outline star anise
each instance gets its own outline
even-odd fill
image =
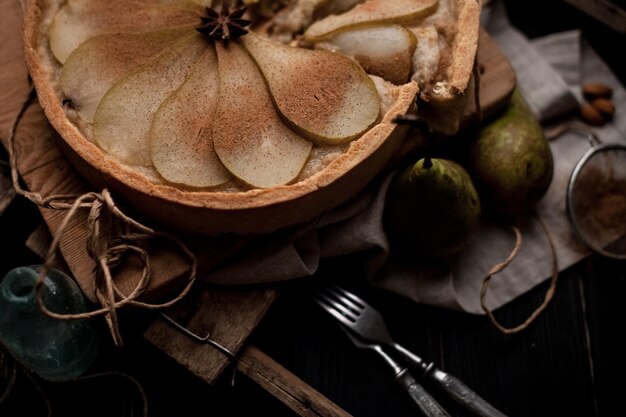
[[[206,7],[207,16],[201,18],[203,24],[195,29],[210,39],[210,40],[227,42],[231,40],[237,39],[249,32],[246,27],[253,23],[249,20],[242,18],[247,9],[244,7],[235,8],[232,12],[229,9],[228,2],[225,1],[219,13],[213,8]]]

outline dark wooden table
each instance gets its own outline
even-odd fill
[[[310,288],[321,280],[340,281],[353,288],[383,312],[397,340],[464,381],[509,416],[596,416],[615,415],[614,410],[621,410],[626,371],[626,337],[626,263],[593,256],[561,273],[556,296],[545,314],[525,332],[512,336],[501,335],[485,318],[452,312],[415,304],[398,296],[365,286],[362,257],[342,258],[326,262],[317,276],[286,285],[285,292],[252,336],[252,343],[356,417],[381,416],[418,416],[418,412],[405,394],[395,386],[387,368],[370,352],[355,349],[332,321],[309,300]],[[126,346],[123,350],[105,349],[96,365],[98,370],[122,372],[133,377],[145,389],[151,417],[232,416],[265,415],[277,417],[296,415],[244,376],[238,375],[232,388],[227,377],[211,388],[151,347],[139,337],[151,317],[134,315],[123,322]],[[572,28],[581,28],[587,38],[626,84],[626,65],[615,47],[623,44],[626,39],[559,0],[530,0],[525,2],[506,1],[513,23],[531,37]],[[101,380],[39,385],[54,407],[54,416],[98,416],[117,417],[139,415],[137,391],[129,380],[112,376]],[[23,199],[16,199],[0,218],[0,275],[16,266],[39,262],[38,258],[24,247],[24,241],[41,221],[37,210]],[[39,391],[28,379],[21,377],[6,404],[0,406],[0,416],[46,416],[46,409]],[[498,311],[496,316],[512,326],[524,318],[543,300],[546,282]],[[454,417],[470,415],[433,388],[432,392]]]

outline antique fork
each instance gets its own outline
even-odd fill
[[[406,390],[423,414],[428,417],[450,417],[449,415],[433,397],[419,384],[409,372],[407,368],[402,366],[384,351],[380,345],[372,342],[366,342],[353,334],[350,330],[340,324],[341,328],[356,347],[364,349],[369,349],[374,351],[381,356],[386,363],[387,363],[394,373],[396,382]],[[321,301],[315,300],[319,303]]]
[[[380,313],[370,305],[357,296],[335,285],[331,285],[318,292],[315,297],[316,302],[341,323],[366,340],[391,347],[404,357],[408,362],[422,371],[423,375],[428,378],[459,403],[480,417],[507,417],[496,409],[457,378],[437,368],[434,363],[428,363],[393,340]]]

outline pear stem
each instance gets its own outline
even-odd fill
[[[411,114],[406,115],[398,116],[392,121],[397,124],[402,125],[406,125],[411,126],[417,128],[421,132],[428,129],[426,125],[425,125],[423,120],[417,115]],[[423,168],[428,169],[433,168],[431,151],[432,145],[430,136],[427,134],[423,134],[422,136],[426,141],[426,150],[424,158]]]
[[[433,164],[432,162],[432,158],[429,150],[428,150],[424,158],[423,168],[425,169],[429,169],[432,168]]]

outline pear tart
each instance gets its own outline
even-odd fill
[[[26,0],[24,38],[26,60],[45,113],[60,136],[59,144],[78,171],[97,187],[110,187],[137,211],[161,225],[193,233],[264,233],[306,222],[355,196],[391,159],[404,138],[405,129],[392,123],[395,117],[414,111],[418,84],[434,98],[438,90],[461,97],[468,84],[475,54],[478,24],[478,6],[474,0],[381,0],[328,2],[324,1],[253,1],[249,11],[224,5],[211,9],[204,0]],[[393,56],[394,65],[389,65],[385,38]],[[373,38],[374,51],[363,47]]]

